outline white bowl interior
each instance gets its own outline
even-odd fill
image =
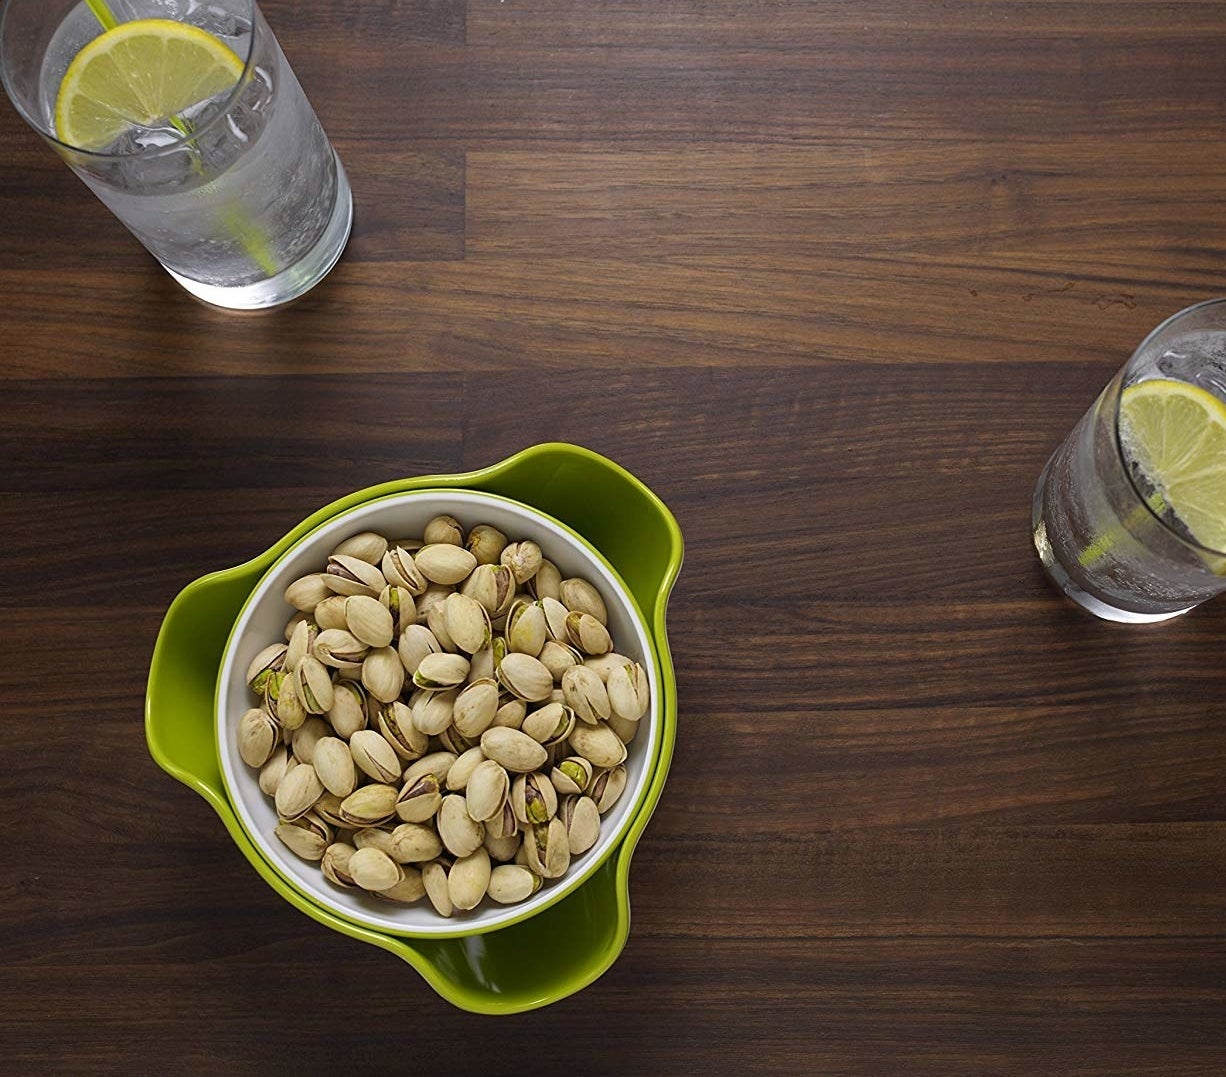
[[[217,697],[217,733],[222,773],[240,821],[264,857],[311,900],[351,920],[387,932],[417,936],[446,935],[489,930],[539,910],[577,887],[596,870],[624,835],[646,787],[659,742],[660,687],[646,631],[622,585],[588,547],[555,522],[525,506],[493,495],[469,491],[414,491],[367,503],[323,524],[282,557],[262,579],[235,625],[223,660]],[[628,786],[617,804],[601,818],[601,836],[593,849],[574,859],[563,879],[548,880],[531,899],[505,907],[486,899],[476,909],[445,919],[424,899],[413,905],[392,904],[359,891],[340,888],[325,880],[317,862],[306,862],[287,849],[273,833],[278,820],[273,803],[258,787],[258,773],[244,764],[238,753],[236,730],[242,714],[257,703],[243,676],[256,652],[271,643],[284,641],[284,627],[295,611],[284,599],[284,590],[294,579],[322,569],[331,550],[348,536],[370,529],[393,539],[422,534],[426,521],[442,512],[455,516],[467,530],[479,523],[491,524],[515,540],[534,540],[565,577],[582,576],[598,587],[608,607],[609,627],[617,651],[642,663],[650,681],[651,705],[627,754]]]

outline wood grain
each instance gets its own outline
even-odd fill
[[[332,277],[297,304],[265,316],[229,316],[189,300],[10,111],[0,111],[0,530],[5,535],[0,610],[12,658],[0,667],[5,756],[0,785],[14,863],[0,879],[0,1047],[13,1074],[271,1074],[445,1059],[447,1072],[488,1075],[491,1052],[544,1073],[1217,1076],[1226,1070],[1224,605],[1149,630],[1097,624],[1056,599],[1037,566],[1027,533],[1031,488],[1044,460],[1149,327],[1178,308],[1218,292],[1226,251],[1221,123],[1226,2],[944,0],[607,0],[405,0],[365,4],[268,2],[264,9],[349,170],[358,207],[354,238]],[[322,503],[388,478],[483,466],[538,440],[586,443],[639,474],[674,509],[687,538],[686,564],[668,613],[682,713],[669,785],[634,862],[632,940],[613,970],[573,1000],[496,1024],[448,1008],[403,964],[297,916],[252,873],[205,804],[157,770],[145,751],[141,718],[147,664],[165,605],[193,577],[249,558]],[[363,1021],[295,1020],[358,998]]]

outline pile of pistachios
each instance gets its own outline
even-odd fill
[[[503,905],[521,901],[566,872],[599,838],[602,818],[626,788],[625,757],[649,704],[648,678],[642,665],[616,652],[603,597],[588,580],[564,577],[534,541],[511,541],[495,527],[477,524],[466,535],[457,519],[443,514],[428,521],[421,538],[396,540],[368,531],[349,537],[334,550],[322,570],[291,582],[284,597],[298,611],[286,626],[285,641],[263,648],[247,668],[246,681],[259,700],[238,722],[238,753],[259,775],[259,788],[274,800],[279,822],[274,833],[294,854],[320,864],[324,876],[338,887],[357,888],[394,902],[412,903],[425,896],[441,916],[476,908],[486,896]]]

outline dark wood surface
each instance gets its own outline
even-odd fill
[[[899,0],[423,0],[268,2],[264,9],[349,170],[358,207],[355,238],[330,280],[295,306],[266,316],[228,316],[190,301],[15,116],[0,108],[0,526],[3,542],[0,785],[9,866],[0,875],[0,1052],[6,1074],[232,1075],[396,1070],[473,1074],[1219,1075],[1226,1071],[1226,604],[1153,629],[1100,625],[1063,604],[1045,584],[1027,537],[1031,487],[1048,454],[1149,327],[1184,304],[1220,293],[1226,256],[1226,2]],[[248,558],[326,500],[388,478],[480,466],[545,439],[576,440],[641,475],[678,514],[689,552],[669,613],[682,716],[671,780],[634,863],[632,939],[612,971],[576,998],[520,1018],[479,1018],[451,1009],[394,957],[331,933],[287,907],[253,874],[205,803],[158,771],[143,747],[143,681],[162,611],[180,587],[203,572]]]

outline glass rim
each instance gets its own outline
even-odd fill
[[[0,80],[10,101],[23,120],[45,140],[71,154],[80,155],[95,161],[131,161],[155,157],[178,150],[212,128],[226,117],[242,89],[247,85],[255,54],[259,19],[259,12],[256,0],[238,0],[249,15],[251,27],[250,40],[241,75],[228,92],[223,106],[204,124],[186,135],[181,134],[166,145],[146,148],[134,153],[107,153],[76,146],[59,138],[24,107],[10,79],[7,65],[0,61]],[[0,7],[0,60],[3,55],[3,41],[9,17],[18,0],[6,0]],[[167,21],[184,22],[182,18]]]
[[[1120,383],[1113,409],[1113,441],[1118,461],[1137,500],[1165,532],[1185,546],[1197,551],[1219,558],[1226,558],[1226,550],[1216,549],[1174,530],[1150,504],[1134,478],[1123,447],[1120,418],[1122,400],[1129,370],[1154,339],[1191,314],[1212,307],[1226,304],[1226,297],[1217,297],[1192,304],[1174,313],[1150,330],[1128,359],[1119,375]],[[1226,326],[1220,331],[1226,336]]]

